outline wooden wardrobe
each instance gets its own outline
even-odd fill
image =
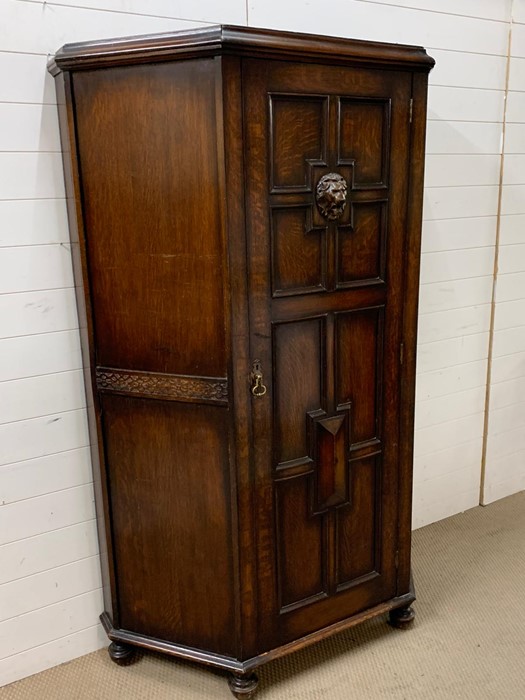
[[[183,32],[63,46],[49,65],[56,81],[89,411],[105,606],[102,616],[114,662],[128,663],[136,646],[229,670],[232,693],[249,698],[257,684],[256,666],[376,615],[389,613],[392,624],[402,626],[413,620],[410,548],[415,357],[427,80],[433,61],[422,48],[219,25]]]

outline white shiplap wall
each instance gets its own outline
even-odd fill
[[[478,504],[490,323],[507,50],[512,0],[398,0],[336,0],[328,5],[320,0],[228,0],[218,3],[213,0],[57,0],[0,0],[0,316],[0,686],[106,644],[97,620],[102,604],[79,346],[69,251],[54,88],[46,69],[47,57],[65,42],[178,29],[221,22],[425,45],[439,63],[431,75],[420,319],[414,514],[415,527]],[[506,186],[504,204],[508,225],[502,226],[501,241],[522,255],[523,181]],[[511,252],[507,286],[502,273],[498,285],[501,303],[523,304],[516,258]],[[503,336],[503,330],[517,323],[506,323],[498,341],[501,354],[523,358],[523,332]],[[508,124],[507,147],[514,142],[513,153],[525,153],[525,134]],[[501,393],[501,407],[519,403],[519,395],[510,384],[507,394]],[[525,110],[525,95],[518,92],[508,111],[518,115]],[[517,177],[520,161],[508,162],[507,177]],[[514,307],[506,307],[497,322],[514,317]],[[514,26],[525,38],[525,24]]]
[[[490,370],[490,379],[484,479],[482,502],[488,503],[521,490],[525,489],[525,217],[525,0],[513,0],[512,25],[505,126],[501,209],[493,326],[492,360]]]

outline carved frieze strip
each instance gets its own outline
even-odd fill
[[[228,382],[226,378],[208,377],[156,373],[117,369],[102,367],[96,367],[96,382],[98,391],[166,400],[227,405],[228,401]]]

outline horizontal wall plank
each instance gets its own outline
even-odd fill
[[[504,150],[506,154],[525,154],[525,124],[519,123],[507,123],[506,128]],[[524,184],[523,182],[518,184]]]
[[[485,332],[438,341],[432,343],[418,344],[417,353],[417,373],[421,374],[458,365],[465,364],[488,358],[489,333]],[[418,404],[416,415],[420,409]]]
[[[500,246],[498,260],[498,274],[504,275],[510,273],[517,273],[525,271],[525,244],[515,244],[517,245],[504,246]],[[522,291],[525,297],[525,287]]]
[[[525,428],[525,400],[520,403],[492,410],[490,412],[488,424],[488,434],[491,436],[503,433],[520,428]]]
[[[525,352],[514,353],[514,354],[495,357],[492,362],[491,375],[491,382],[495,384],[518,378],[525,376]]]
[[[416,389],[416,398],[418,402],[424,400],[449,395],[451,401],[455,400],[455,393],[484,386],[486,382],[487,364],[486,359],[469,363],[465,365],[458,365],[422,374],[417,374]]]
[[[521,214],[525,213],[525,185],[505,185],[502,187],[501,208],[502,214]]]
[[[517,327],[496,331],[495,330],[493,338],[493,357],[500,357],[521,352],[525,352],[525,325]]]
[[[33,335],[4,339],[0,339],[0,381],[32,377],[40,375],[79,369],[82,365],[82,361],[78,330],[53,333]]]
[[[430,220],[424,221],[422,229],[422,253],[436,252],[468,248],[474,248],[495,245],[497,216],[467,218]]]
[[[471,17],[475,17],[505,21],[510,20],[510,10],[511,4],[510,0],[462,0],[458,4],[457,0],[402,0],[402,6],[416,9]],[[396,5],[401,4],[401,0],[362,0],[365,2],[378,2],[379,4]]]
[[[479,186],[477,187],[451,187],[425,188],[423,215],[425,220],[467,218],[471,217],[496,216],[498,207],[498,186]]]
[[[47,643],[41,644],[37,647],[12,655],[0,661],[0,685],[9,684],[25,677],[42,671],[80,656],[93,652],[107,644],[107,638],[100,623],[97,623],[86,628]]]
[[[0,5],[0,43],[5,51],[14,51],[47,54],[54,54],[64,43],[180,30],[203,25],[199,22],[128,14],[124,12],[115,12],[62,6],[49,3],[41,4],[11,0],[4,0]]]
[[[495,501],[525,490],[525,473],[523,469],[525,462],[525,452],[520,452],[515,455],[511,455],[496,463],[495,470],[497,470],[500,464],[506,463],[512,470],[512,476],[506,480],[492,482],[486,486],[484,494],[483,503],[485,505]],[[495,478],[499,479],[499,474],[495,473]]]
[[[0,570],[0,584],[19,579],[58,567],[82,559],[98,555],[98,545],[95,519],[60,529],[42,533],[33,537],[11,543],[0,547],[0,559],[2,563]]]
[[[53,5],[58,6],[87,8],[97,10],[101,9],[115,12],[171,18],[189,18],[194,21],[221,23],[246,24],[246,0],[228,0],[219,4],[214,0],[193,0],[190,7],[185,0],[150,0],[146,3],[141,0],[94,0],[53,0]],[[43,0],[38,0],[41,4],[45,4]]]
[[[413,501],[415,513],[413,524],[414,529],[430,524],[475,507],[479,505],[479,464],[474,463],[461,472],[461,487],[467,490],[458,490],[460,486],[454,475],[449,475],[447,479],[435,480],[421,484],[414,484],[414,494]]]
[[[491,436],[487,443],[487,447],[486,460],[487,464],[518,452],[525,453],[525,431],[520,425],[520,427]]]
[[[500,246],[524,243],[525,245],[525,213],[520,214],[502,214],[500,222]]]
[[[503,56],[484,55],[459,51],[443,51],[434,48],[430,52],[437,63],[429,75],[429,83],[432,85],[503,90],[505,85],[507,58]]]
[[[86,413],[84,409],[61,414],[42,417],[0,425],[0,442],[2,449],[0,456],[0,464],[9,464],[19,461],[31,459],[87,446],[89,442]]]
[[[74,286],[70,248],[66,243],[40,246],[28,246],[4,248],[0,257],[0,294],[65,288]]]
[[[494,91],[490,90],[472,89],[438,86],[430,86],[428,93],[428,119],[452,121],[491,122],[503,122],[504,92],[500,90]]]
[[[74,597],[100,589],[102,585],[100,571],[100,565],[98,555],[19,580],[0,586],[0,621],[4,621]]]
[[[415,425],[418,430],[483,412],[485,408],[485,403],[486,389],[484,385],[473,389],[455,393],[451,399],[448,395],[434,398],[429,400],[420,400],[417,405],[416,420]]]
[[[513,24],[512,31],[511,56],[525,57],[525,25],[517,23]]]
[[[35,55],[19,53],[9,53],[5,48],[0,53],[0,73],[2,77],[0,84],[0,102],[28,103],[41,104],[56,104],[56,98],[54,80],[47,70],[47,55]],[[20,50],[15,47],[14,51]]]
[[[92,626],[97,617],[102,609],[102,593],[99,589],[26,614],[0,623],[0,657],[7,657],[19,653]]]
[[[501,154],[502,142],[502,123],[447,121],[432,120],[427,122],[426,145],[426,155],[437,154]]]
[[[518,23],[525,24],[525,0],[512,0],[512,19],[514,23]]]
[[[414,441],[414,457],[416,459],[425,454],[429,454],[450,445],[459,444],[472,440],[473,438],[482,437],[484,424],[484,415],[483,412],[428,427],[416,430]]]
[[[491,309],[489,304],[426,314],[420,314],[418,325],[418,343],[427,343],[452,338],[481,333],[489,330]]]
[[[38,458],[0,467],[0,502],[4,505],[91,483],[92,475],[90,452],[88,446],[78,449]]]
[[[524,317],[525,319],[525,298],[522,298],[506,302],[500,301],[497,305],[495,316],[494,327],[495,330],[499,330],[523,325]]]
[[[18,502],[7,504],[0,509],[0,545],[5,544],[28,537],[32,537],[43,532],[54,530],[90,520],[95,517],[93,484],[86,484],[80,486]]]
[[[44,200],[12,200],[0,201],[0,247],[69,243],[69,235],[67,217],[66,203],[64,199],[46,199]]]
[[[421,259],[421,283],[425,284],[464,280],[470,278],[482,278],[489,277],[493,274],[494,266],[494,247],[482,247],[440,252],[424,253]],[[486,297],[486,289],[491,288],[491,284],[484,281],[483,286],[483,292],[478,299],[478,303],[487,302],[491,299]],[[446,294],[451,289],[451,285],[443,284],[438,289]]]
[[[416,460],[417,483],[422,484],[437,478],[444,474],[452,474],[457,471],[461,471],[470,465],[477,463],[479,468],[481,464],[482,448],[483,442],[481,436],[474,439],[457,445],[447,446],[430,454],[421,456]]]
[[[381,4],[366,3],[349,0],[343,3],[333,3],[327,13],[326,6],[316,3],[306,3],[302,0],[291,0],[284,4],[278,0],[251,0],[248,17],[250,25],[324,34],[333,34],[380,41],[417,44],[431,47],[489,54],[506,55],[508,39],[508,28],[505,23],[398,7]]]
[[[5,338],[67,330],[78,328],[78,319],[74,288],[33,292],[17,294],[0,295],[0,337]]]
[[[491,303],[493,277],[485,276],[430,283],[423,283],[420,288],[420,302],[419,306],[420,312],[423,314],[473,306],[479,303],[486,304]]]
[[[438,187],[488,185],[499,185],[501,159],[499,155],[461,155],[448,154],[446,155],[427,155],[425,167],[425,186],[430,187]]]
[[[525,376],[520,378],[508,380],[500,383],[491,385],[490,394],[490,402],[491,410],[496,410],[505,406],[521,403],[525,394]]]
[[[524,295],[525,285],[525,272],[521,272],[517,273],[503,274],[498,275],[496,287],[496,299],[497,303],[522,299]]]
[[[72,371],[7,381],[0,384],[0,395],[3,399],[0,403],[0,424],[23,420],[85,408],[86,401],[82,369]]]
[[[61,153],[10,153],[2,152],[0,156],[0,200],[25,199],[60,198],[65,196]]]
[[[525,58],[511,57],[509,65],[509,76],[508,89],[512,91],[525,91]]]
[[[510,123],[525,123],[525,92],[521,92],[509,91],[507,96],[506,119],[507,125]]]
[[[60,139],[58,127],[58,117],[56,105],[18,104],[0,103],[0,151],[51,151],[60,152]]]
[[[525,184],[525,153],[521,154],[513,154],[507,153],[504,159],[503,182],[504,185],[520,185]]]

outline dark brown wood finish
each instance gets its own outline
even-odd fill
[[[410,581],[411,474],[417,298],[426,87],[431,61],[423,49],[235,27],[213,27],[189,32],[65,46],[49,65],[56,79],[87,384],[106,608],[102,617],[115,663],[130,663],[132,646],[146,647],[232,671],[230,687],[236,697],[251,697],[256,686],[254,667],[380,613],[391,611],[391,624],[408,625],[414,596]]]

